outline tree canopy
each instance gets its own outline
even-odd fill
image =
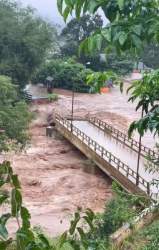
[[[0,64],[0,74],[6,75],[11,77],[14,83],[18,84],[22,87],[30,80],[31,76],[37,68],[43,61],[52,43],[55,39],[56,34],[55,29],[46,22],[36,15],[34,11],[30,8],[23,8],[17,3],[12,1],[6,0],[0,0]]]
[[[98,14],[93,15],[85,14],[79,18],[74,18],[69,21],[63,29],[60,36],[61,52],[61,57],[69,57],[76,56],[78,62],[82,63],[91,69],[95,71],[113,70],[118,73],[122,74],[126,74],[132,71],[134,63],[133,58],[126,54],[121,56],[117,55],[116,51],[114,50],[104,59],[106,60],[101,60],[101,55],[104,51],[105,46],[107,46],[106,41],[103,41],[101,48],[99,51],[94,50],[92,54],[79,53],[79,48],[80,44],[96,32],[101,30],[103,26],[103,21],[102,17]]]
[[[86,53],[96,49],[100,50],[103,41],[107,41],[107,49],[113,48],[114,46],[118,53],[122,51],[129,50],[136,52],[143,47],[143,41],[149,42],[151,40],[155,40],[159,41],[159,34],[158,30],[159,20],[158,12],[159,2],[155,0],[115,0],[111,1],[107,0],[86,0],[78,1],[80,0],[71,1],[61,0],[57,0],[59,12],[63,15],[66,21],[68,17],[74,10],[77,18],[86,13],[96,13],[99,8],[103,8],[102,9],[105,15],[109,22],[105,27],[94,33],[92,37],[85,40],[82,47]]]
[[[54,87],[73,90],[71,89],[73,89],[78,92],[89,92],[90,87],[86,85],[86,81],[87,75],[91,74],[92,72],[91,70],[86,68],[83,64],[77,63],[75,60],[71,59],[66,60],[58,59],[54,60],[56,59],[45,62],[37,72],[32,80],[35,84],[41,82],[45,84],[46,83],[46,79],[48,75],[52,77],[53,81]]]
[[[11,79],[8,77],[4,76],[0,76],[0,152],[4,151],[8,151],[10,149],[14,146],[18,146],[22,147],[25,146],[29,138],[27,131],[31,117],[31,115],[25,102],[21,101],[18,92],[18,87],[12,84]]]
[[[94,16],[86,14],[79,19],[75,18],[74,18],[69,22],[68,23],[64,28],[61,33],[61,38],[65,41],[63,46],[61,47],[62,53],[63,55],[67,56],[78,55],[78,48],[81,42],[83,41],[96,31],[98,29],[102,28],[103,24],[103,21],[100,15],[97,14]]]

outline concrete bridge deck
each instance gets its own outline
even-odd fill
[[[73,124],[80,130],[86,134],[90,137],[100,145],[105,148],[124,163],[130,167],[130,168],[136,172],[137,168],[137,162],[138,154],[130,148],[126,146],[125,145],[114,138],[109,134],[96,127],[96,126],[87,121],[74,121]],[[159,173],[157,177],[156,173],[152,174],[145,170],[145,166],[150,162],[142,156],[141,156],[140,160],[139,175],[148,182],[150,182],[154,179],[158,178],[159,180]],[[157,190],[155,189],[157,188],[153,187],[153,191]]]
[[[124,143],[119,139],[114,137],[112,133],[99,127],[87,120],[74,120],[71,126],[71,121],[61,119],[57,119],[61,127],[60,132],[64,131],[63,135],[78,148],[88,157],[93,159],[99,167],[117,181],[124,187],[129,191],[134,192],[134,193],[139,191],[144,192],[156,198],[158,191],[157,187],[151,184],[153,180],[159,178],[159,174],[157,175],[149,172],[145,170],[145,166],[149,163],[145,156],[146,156],[147,148],[150,153],[155,154],[155,153],[146,147],[142,146],[143,150],[142,155],[140,159],[139,178],[139,184],[140,185],[136,186],[136,180],[137,176],[136,172],[137,168],[137,160],[138,156],[137,151],[134,147],[130,147]],[[78,142],[80,140],[82,144]],[[100,156],[100,159],[97,158]],[[57,127],[58,130],[58,124]]]

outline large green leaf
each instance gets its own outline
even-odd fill
[[[2,239],[7,240],[8,238],[8,232],[5,225],[4,225],[0,223],[0,238],[4,238]]]
[[[21,213],[22,223],[22,227],[25,229],[29,229],[30,227],[30,222],[31,216],[27,208],[23,207],[21,207]]]
[[[127,34],[124,32],[120,32],[119,35],[119,41],[120,45],[124,45],[125,42],[127,38]]]
[[[0,218],[0,223],[4,225],[6,225],[7,221],[11,218],[11,214],[9,213],[5,214],[3,214]]]
[[[143,44],[140,38],[136,35],[132,34],[131,37],[132,37],[132,41],[135,46],[137,49],[141,49],[143,45]]]
[[[89,1],[88,8],[91,14],[92,13],[93,14],[97,9],[100,4],[97,0],[91,0],[93,1]]]
[[[111,42],[111,29],[103,29],[102,32],[103,37],[105,38],[107,42]]]
[[[80,215],[79,212],[76,212],[75,215],[74,220],[71,221],[71,225],[69,231],[70,235],[73,235],[76,229],[77,223],[78,223],[80,219]]]
[[[40,243],[41,249],[48,250],[52,249],[51,248],[50,244],[48,240],[44,235],[45,234],[40,234],[39,233],[38,238],[40,241]]]
[[[58,243],[58,247],[61,248],[62,248],[65,243],[66,243],[67,239],[67,232],[64,232],[59,239]]]
[[[8,195],[7,194],[3,194],[1,195],[0,196],[0,205],[1,205],[8,199]]]
[[[16,189],[20,189],[21,188],[19,180],[17,175],[12,175],[12,180],[13,184]]]
[[[16,189],[14,189],[12,190],[11,199],[11,207],[12,215],[13,217],[17,217],[18,215],[18,211],[19,213],[22,203],[22,197],[20,191]]]
[[[60,13],[61,15],[63,11],[62,12],[63,8],[63,0],[57,0],[57,3],[58,9]]]
[[[29,250],[29,247],[28,247],[30,243],[34,242],[35,238],[33,232],[31,230],[27,229],[24,229],[22,228],[18,230],[16,234],[17,240],[17,249],[27,249],[27,246]]]
[[[132,26],[132,29],[134,33],[140,36],[143,28],[142,25],[143,24],[140,24]]]
[[[120,10],[121,8],[121,11],[124,5],[124,1],[126,0],[117,0]]]
[[[70,8],[67,6],[64,11],[63,14],[64,20],[66,21],[70,13]]]

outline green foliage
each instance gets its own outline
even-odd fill
[[[86,78],[88,74],[92,73],[92,71],[88,69],[85,68],[82,64],[78,63],[71,59],[65,61],[61,60],[52,60],[44,64],[41,68],[37,73],[33,79],[33,82],[36,83],[41,82],[45,83],[48,75],[54,78],[54,87],[73,90],[71,89],[73,89],[78,92],[88,92],[90,87],[86,86]]]
[[[136,110],[142,109],[144,113],[144,117],[138,121],[133,122],[130,127],[129,132],[130,136],[135,129],[143,136],[146,131],[149,130],[153,133],[159,135],[159,118],[158,120],[159,112],[159,106],[157,102],[158,102],[159,98],[159,70],[156,70],[151,73],[147,74],[144,74],[142,79],[138,81],[135,81],[132,85],[128,90],[129,93],[131,90],[131,96],[128,100],[133,102],[137,99],[138,103],[136,107]]]
[[[157,224],[154,224],[144,231],[144,236],[147,238],[148,242],[141,250],[158,250],[159,248],[159,223],[155,223]]]
[[[58,100],[58,95],[54,93],[50,94],[48,94],[48,100],[51,102],[53,102]]]
[[[31,115],[28,109],[28,106],[22,101],[20,101],[18,94],[18,90],[16,86],[12,84],[10,78],[9,78],[5,76],[0,76],[0,131],[1,129],[0,136],[0,151],[6,151],[10,149],[14,146],[18,146],[23,147],[27,142],[29,138],[27,131],[30,119],[31,119]]]
[[[137,100],[137,103],[136,110],[142,109],[142,118],[137,121],[135,121],[130,125],[128,133],[130,137],[135,129],[136,130],[137,130],[140,135],[143,136],[148,131],[149,131],[155,135],[153,136],[158,136],[159,134],[159,103],[158,105],[159,97],[159,70],[156,70],[148,74],[144,74],[142,79],[138,81],[135,81],[132,85],[128,90],[128,92],[131,91],[131,95],[129,99],[129,101],[133,102]],[[159,158],[154,155],[153,157],[148,155],[147,157],[149,161],[150,160],[145,169],[149,171],[149,173],[154,173],[159,171]],[[159,180],[157,179],[155,180],[154,180],[152,184],[157,186],[158,188],[158,184]]]
[[[81,42],[82,41],[89,37],[90,35],[98,29],[102,28],[103,25],[103,21],[101,17],[97,13],[95,16],[86,14],[79,19],[75,18],[68,22],[67,26],[62,30],[61,35],[61,40],[64,41],[61,47],[61,52],[63,56],[68,56],[68,57],[76,55],[77,57],[79,56],[78,51],[79,46]],[[80,62],[85,63],[93,60],[93,58],[89,58],[83,55],[80,55],[79,61],[82,61]],[[98,62],[99,64],[99,60],[98,58]]]
[[[70,21],[62,31],[61,34],[61,36],[65,36],[70,40],[68,41],[72,40],[76,41],[78,44],[79,46],[79,43],[88,37],[95,31],[103,26],[103,21],[100,15],[96,14],[95,16],[86,14],[79,19],[75,18]]]
[[[53,40],[55,40],[55,30],[47,23],[37,16],[31,8],[23,8],[17,3],[13,1],[5,0],[0,0],[0,17],[1,15],[0,24],[0,74],[10,76],[14,83],[18,84],[22,87],[30,81],[31,76],[43,61],[51,45]]]
[[[156,43],[152,43],[148,45],[146,45],[145,44],[144,49],[141,53],[140,58],[142,59],[140,59],[144,64],[145,65],[150,68],[154,69],[158,69],[159,67],[159,45]]]
[[[133,68],[133,56],[130,60],[129,57],[125,55],[121,57],[117,56],[115,52],[114,52],[109,55],[107,55],[106,62],[102,62],[100,59],[100,55],[98,55],[102,52],[103,54],[103,49],[105,45],[105,43],[101,43],[101,49],[99,49],[98,53],[96,53],[95,49],[93,54],[93,50],[91,55],[87,55],[83,53],[82,52],[79,56],[79,49],[80,43],[90,36],[92,34],[98,30],[102,28],[103,24],[102,18],[97,14],[94,16],[86,14],[79,19],[75,18],[68,22],[67,26],[62,30],[60,38],[61,42],[61,52],[62,56],[70,57],[71,56],[75,56],[77,57],[79,62],[85,64],[91,69],[95,71],[112,70],[112,69],[121,74],[125,74],[131,72]],[[90,43],[90,46],[93,46],[93,43]],[[89,65],[86,64],[89,62]]]
[[[106,71],[108,72],[96,72],[89,75],[88,75],[87,79],[87,83],[90,87],[91,85],[91,89],[90,91],[94,93],[95,92],[101,93],[99,92],[101,92],[101,88],[105,86],[107,86],[109,80],[111,80],[115,83],[119,82],[118,81],[117,79],[118,79],[116,74],[111,71]]]
[[[122,248],[121,246],[121,250],[158,250],[159,248],[159,222],[157,218],[151,225],[149,225],[133,235],[124,242]]]
[[[133,50],[135,53],[141,49],[143,45],[143,41],[149,41],[153,39],[159,41],[158,24],[158,9],[159,5],[158,1],[154,0],[149,0],[147,1],[143,0],[139,1],[125,0],[118,0],[110,1],[100,0],[102,1],[94,0],[90,0],[89,2],[86,0],[79,1],[79,0],[72,1],[62,0],[57,0],[59,10],[61,14],[64,18],[66,20],[70,14],[74,11],[77,18],[78,18],[85,13],[91,13],[95,14],[99,8],[103,9],[105,15],[109,22],[106,26],[99,31],[95,32],[93,36],[86,39],[82,45],[82,49],[86,52],[91,52],[95,50],[95,49],[100,50],[102,42],[106,42],[109,48],[115,47],[116,51],[120,53],[122,51],[129,50]]]
[[[102,220],[101,224],[99,228],[99,234],[103,237],[107,237],[121,227],[124,223],[129,222],[130,222],[132,218],[136,216],[141,208],[139,206],[139,197],[134,197],[130,195],[129,195],[120,188],[116,186],[115,187],[115,191],[116,197],[111,200],[108,204],[106,204],[105,210],[102,216]]]
[[[113,52],[106,55],[106,61],[103,66],[105,66],[105,70],[110,70],[116,73],[116,74],[124,76],[132,72],[134,67],[134,62],[135,58],[133,57],[134,56],[128,55],[124,53],[121,55],[120,56],[118,55],[114,52]]]

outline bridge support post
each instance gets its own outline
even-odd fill
[[[147,194],[150,195],[150,183],[148,181],[147,186]]]

